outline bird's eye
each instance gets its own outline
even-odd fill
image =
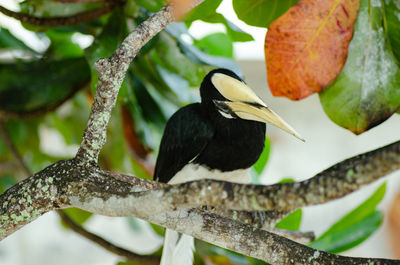
[[[230,119],[234,119],[237,117],[234,117],[229,113],[224,112],[220,110],[217,111],[224,117]]]
[[[214,103],[217,108],[218,112],[224,117],[230,119],[235,119],[239,117],[229,108],[229,107],[224,101],[214,100],[213,101]]]

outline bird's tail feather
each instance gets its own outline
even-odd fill
[[[183,234],[179,237],[179,233],[175,231],[167,229],[165,235],[164,244],[161,261],[160,265],[189,265],[193,264],[194,238],[190,236]]]

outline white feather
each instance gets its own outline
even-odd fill
[[[171,184],[176,184],[195,180],[206,179],[211,179],[228,181],[238,183],[250,183],[251,181],[250,168],[245,169],[241,169],[233,171],[223,172],[217,169],[211,170],[204,166],[192,163],[186,165],[177,173],[174,176],[168,183]]]
[[[162,256],[161,260],[160,265],[173,265],[173,259],[175,250],[179,237],[179,233],[173,230],[166,229],[164,241],[164,245],[162,253]]]
[[[193,264],[194,239],[193,237],[184,234],[183,233],[179,239],[179,233],[175,231],[167,229],[166,232],[164,242],[164,246],[161,260],[160,265],[189,265]]]
[[[182,234],[177,245],[176,246],[173,255],[173,260],[175,265],[189,265],[193,264],[193,260],[194,242],[194,238],[190,236],[183,234]]]
[[[184,234],[183,233],[179,239],[179,233],[175,231],[167,229],[165,235],[163,252],[160,265],[193,265],[194,238],[192,237]],[[171,184],[176,184],[189,181],[202,179],[206,178],[229,181],[239,183],[250,183],[250,169],[246,169],[236,170],[232,172],[222,172],[219,170],[211,170],[206,167],[197,164],[189,163],[172,178],[168,183]]]

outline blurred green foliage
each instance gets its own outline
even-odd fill
[[[383,214],[375,208],[383,198],[386,190],[386,183],[384,183],[365,201],[334,224],[316,240],[310,244],[311,247],[322,250],[328,251],[332,253],[338,253],[349,249],[359,244],[365,240],[374,232],[379,228],[383,220]]]

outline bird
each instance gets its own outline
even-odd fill
[[[250,169],[256,162],[263,151],[266,134],[266,124],[272,124],[304,141],[302,137],[289,125],[266,105],[239,76],[229,69],[219,68],[211,71],[205,76],[200,86],[200,94],[201,102],[187,105],[176,111],[167,122],[160,144],[153,178],[157,181],[170,184],[176,184],[206,178],[241,183],[251,183]],[[160,265],[188,265],[193,263],[194,238],[190,236],[167,229],[165,235],[163,252]]]

